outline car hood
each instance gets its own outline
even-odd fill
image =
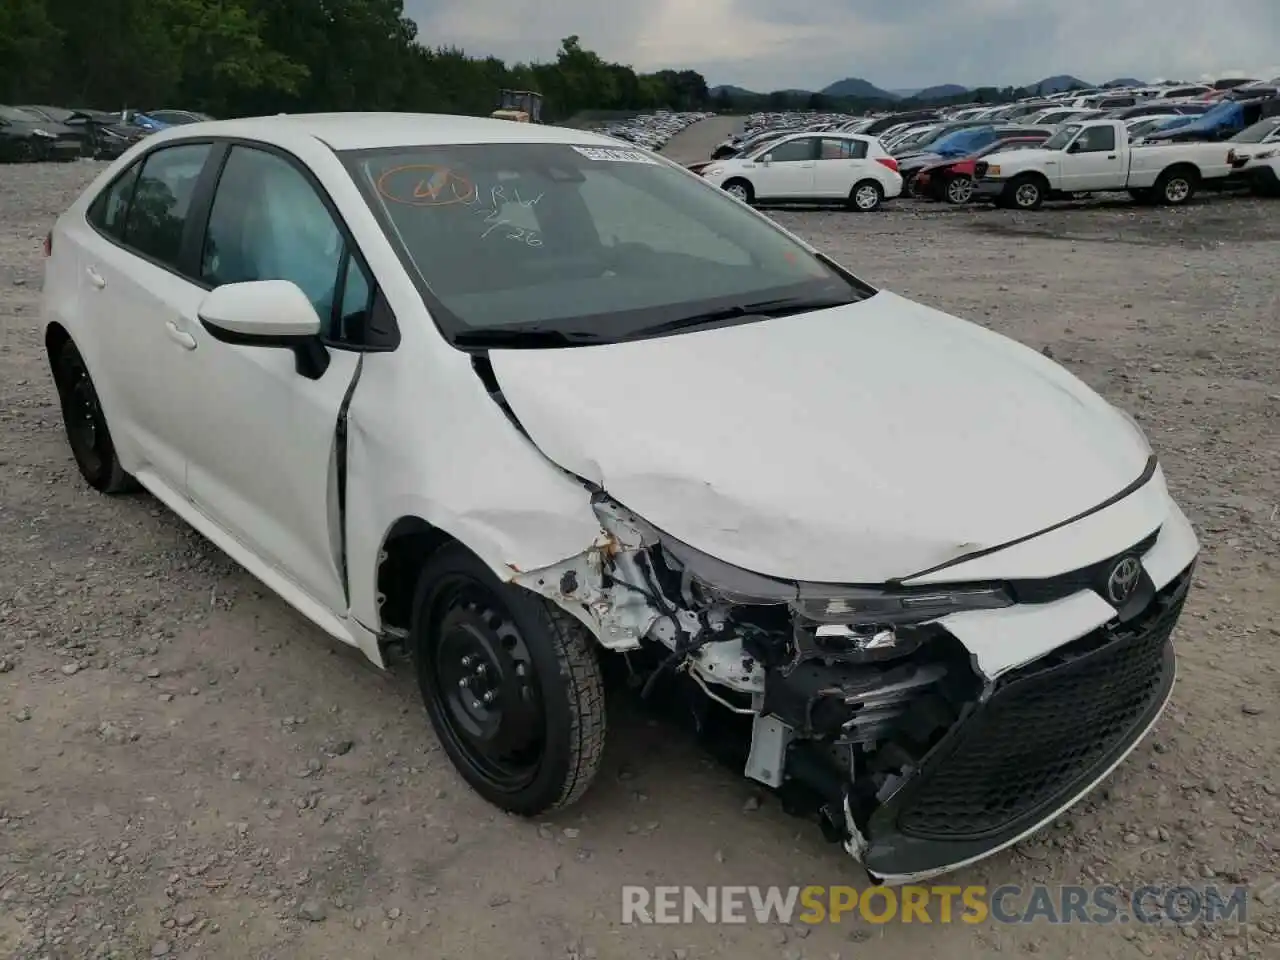
[[[899,171],[907,171],[920,169],[940,162],[946,158],[944,155],[936,153],[922,153],[920,154],[913,154],[908,157],[899,159]]]
[[[1048,159],[1055,159],[1061,156],[1061,151],[1041,149],[1027,149],[1012,151],[998,151],[982,157],[979,162],[984,162],[990,165],[996,165],[1013,162],[1017,162],[1022,166],[1034,165]]]
[[[856,304],[801,315],[616,344],[541,350],[494,350],[489,355],[504,397],[530,438],[551,461],[591,482],[668,534],[707,554],[756,573],[810,581],[874,583],[902,577],[1042,531],[1100,505],[1142,476],[1148,449],[1130,423],[1080,381],[1033,350],[977,326],[884,291]]]

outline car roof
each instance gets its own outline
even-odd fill
[[[508,120],[441,114],[397,113],[376,112],[293,114],[198,122],[155,134],[155,140],[208,136],[251,139],[283,146],[300,137],[313,137],[336,151],[434,145],[531,142],[544,143],[618,145],[618,139],[589,132],[546,125],[521,123]]]

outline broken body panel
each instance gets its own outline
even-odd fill
[[[1069,374],[1028,348],[882,292],[854,306],[671,338],[586,348],[488,352],[480,359],[419,333],[405,333],[431,354],[430,377],[405,370],[393,354],[373,356],[351,404],[348,526],[353,557],[353,609],[364,623],[383,623],[376,583],[385,536],[399,518],[418,517],[476,551],[502,578],[548,597],[585,623],[605,648],[630,655],[656,651],[654,672],[685,677],[723,709],[750,719],[746,775],[776,790],[802,783],[812,796],[817,820],[878,880],[897,883],[931,876],[1003,849],[1071,805],[1139,742],[1167,699],[1173,675],[1166,616],[1130,637],[1132,623],[1177,608],[1199,546],[1138,429]],[[998,745],[1005,726],[1038,729],[1023,692],[1062,687],[1111,724],[1067,775],[1029,789],[1016,815],[957,835],[900,825],[930,801],[930,784],[974,775],[946,765],[975,765],[992,784],[1030,764],[1028,749],[1050,764],[1075,741],[1014,744],[996,756],[968,757],[962,747],[975,737]],[[1011,591],[1010,603],[947,611],[886,630],[806,622],[804,604],[853,584],[887,585],[924,597],[960,586],[996,583]],[[1142,564],[1142,603],[1120,610],[1101,593],[1115,561],[1130,555]],[[1104,663],[1133,681],[1101,706],[1078,691]],[[386,410],[467,409],[469,415],[388,422]],[[952,806],[981,808],[995,800],[974,784]],[[647,388],[649,383],[697,383],[701,395]],[[854,375],[829,360],[843,354],[862,358]],[[715,431],[703,429],[698,406],[716,410]],[[1070,703],[1053,707],[1087,724]],[[787,438],[786,456],[771,444]]]

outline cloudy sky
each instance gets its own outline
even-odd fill
[[[421,39],[428,45],[451,44],[512,60],[544,60],[552,58],[561,38],[573,34],[606,58],[646,70],[668,67],[699,69],[712,84],[731,83],[757,90],[821,87],[846,76],[860,76],[886,89],[953,83],[1025,84],[1053,74],[1069,73],[1095,83],[1119,77],[1196,79],[1203,75],[1280,74],[1280,0],[919,0],[899,5],[887,0],[438,0],[405,0],[406,13],[419,22]]]

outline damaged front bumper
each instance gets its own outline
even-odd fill
[[[768,597],[771,581],[689,553],[610,501],[596,504],[605,533],[592,550],[553,568],[522,575],[516,581],[555,600],[586,623],[605,646],[621,652],[657,650],[656,668],[686,679],[748,726],[745,775],[778,791],[790,809],[812,818],[880,883],[906,883],[950,872],[1007,848],[1051,821],[1103,780],[1150,731],[1171,695],[1176,669],[1171,636],[1184,604],[1199,548],[1193,530],[1171,499],[1162,525],[1126,550],[1068,574],[1001,585],[1011,599],[1002,608],[970,609],[866,632],[806,622],[803,584],[795,597]],[[1121,563],[1128,564],[1130,590],[1120,603],[1104,598]]]

